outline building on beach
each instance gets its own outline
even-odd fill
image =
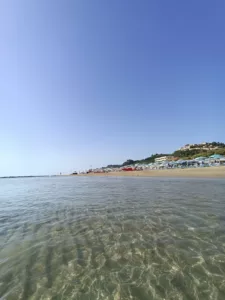
[[[163,156],[161,157],[155,158],[155,162],[157,163],[166,162],[164,161],[169,161],[173,160],[173,156]]]

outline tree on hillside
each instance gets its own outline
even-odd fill
[[[201,149],[192,149],[188,150],[178,150],[173,153],[173,156],[181,158],[186,157],[191,157],[198,154],[203,152],[207,153],[207,150]]]
[[[135,163],[135,161],[131,159],[129,159],[123,163],[122,166],[131,165]]]
[[[211,145],[215,147],[224,148],[225,148],[225,144],[220,142],[212,142]]]

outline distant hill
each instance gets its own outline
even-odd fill
[[[183,159],[187,159],[194,158],[200,156],[209,156],[214,154],[218,154],[225,155],[225,144],[220,142],[213,142],[209,143],[193,144],[188,144],[178,150],[175,151],[172,155]]]
[[[143,164],[147,164],[155,162],[155,158],[161,157],[162,156],[166,156],[170,155],[176,157],[180,159],[192,159],[200,156],[204,156],[208,157],[211,155],[216,154],[225,155],[225,144],[220,142],[213,142],[209,143],[193,144],[188,144],[178,150],[177,150],[172,153],[166,153],[168,154],[163,153],[159,154],[157,153],[143,159],[137,160],[128,159],[128,160],[121,164],[111,164],[106,167],[107,168],[118,168],[124,166],[138,164],[136,163]]]
[[[219,149],[211,150],[198,149],[182,150],[184,151],[179,150],[175,151],[172,155],[176,157],[178,157],[184,159],[190,159],[195,158],[200,156],[204,156],[208,157],[214,154],[216,154],[225,155],[225,148],[217,148]]]

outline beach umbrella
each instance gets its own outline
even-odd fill
[[[186,162],[187,161],[183,160],[179,160],[175,163],[182,164]]]
[[[219,154],[213,154],[215,155],[211,155],[210,158],[215,159],[220,159],[225,158],[221,155]]]
[[[195,158],[195,160],[200,161],[207,159],[207,157],[202,157],[204,156]]]

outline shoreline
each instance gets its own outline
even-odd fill
[[[91,173],[85,174],[71,175],[74,176],[108,176],[106,177],[115,176],[140,177],[183,177],[192,178],[190,177],[197,178],[225,178],[225,166],[221,166],[217,167],[208,167],[198,168],[176,169],[154,170],[131,171],[120,171],[105,173]]]

